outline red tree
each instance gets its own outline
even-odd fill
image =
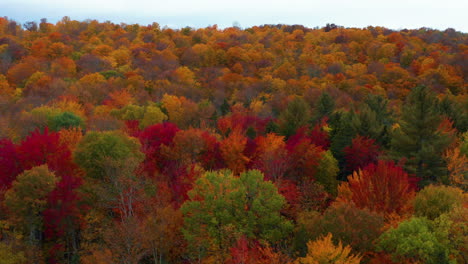
[[[415,193],[413,186],[410,182],[408,174],[402,168],[397,166],[393,162],[381,161],[376,164],[370,164],[362,170],[355,172],[350,176],[348,176],[348,185],[350,192],[350,199],[360,208],[367,208],[371,210],[383,213],[387,215],[394,213],[401,214],[408,210],[408,205]]]
[[[379,146],[375,144],[375,141],[376,140],[360,136],[358,136],[352,140],[352,144],[344,148],[345,158],[346,162],[345,169],[350,173],[357,170],[362,168],[372,163],[376,163],[380,154]]]

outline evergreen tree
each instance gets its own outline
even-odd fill
[[[405,169],[420,178],[422,186],[432,182],[445,180],[447,176],[447,170],[442,155],[448,143],[447,137],[440,133],[437,129],[440,122],[441,118],[437,111],[437,104],[435,95],[422,85],[413,89],[408,96],[403,108],[400,124],[400,128],[393,133],[391,142],[392,148],[392,152],[395,158],[406,158]]]
[[[330,117],[332,113],[335,108],[335,102],[333,98],[326,92],[323,92],[320,96],[316,104],[315,110],[315,114],[313,120],[315,122],[319,121],[324,117]]]
[[[438,112],[442,115],[447,116],[450,120],[454,122],[454,126],[459,132],[463,133],[468,130],[468,111],[467,111],[468,103],[464,106],[457,102],[452,100],[447,95],[438,103]]]
[[[332,129],[330,134],[331,144],[330,148],[334,157],[338,160],[340,171],[338,178],[342,180],[346,179],[346,173],[344,169],[345,165],[345,159],[344,148],[352,144],[352,139],[355,137],[356,133],[352,125],[352,120],[355,112],[336,112],[331,116],[330,121],[330,125]]]
[[[333,156],[330,150],[329,150],[324,153],[322,158],[319,163],[315,177],[317,181],[324,186],[326,191],[332,195],[336,196],[337,192],[337,188],[338,184],[337,175],[339,171],[338,164],[337,160]]]
[[[310,119],[310,108],[306,101],[301,97],[297,97],[291,101],[288,105],[286,109],[280,114],[279,119],[280,132],[287,137],[293,135],[297,130],[297,129],[306,125]]]

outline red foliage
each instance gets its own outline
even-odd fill
[[[214,170],[222,168],[223,164],[222,163],[222,158],[220,148],[220,144],[216,137],[207,132],[203,132],[205,133],[202,133],[202,138],[205,144],[206,149],[205,149],[204,153],[201,154],[200,161],[203,167],[207,170]]]
[[[306,134],[304,129],[299,129],[297,133],[288,139],[287,148],[289,153],[289,157],[291,161],[290,174],[293,179],[298,182],[302,182],[314,180],[315,174],[320,161],[324,152],[323,148],[312,143],[310,138]]]
[[[23,170],[28,170],[36,166],[47,164],[50,169],[60,176],[73,173],[76,167],[72,162],[71,152],[66,146],[60,143],[60,134],[55,132],[51,132],[45,127],[43,134],[38,130],[33,132],[21,142],[18,148],[18,156]]]
[[[8,189],[18,174],[22,171],[20,166],[18,154],[16,150],[16,146],[12,142],[11,140],[7,139],[1,139],[0,142],[0,189]]]
[[[223,117],[219,118],[217,122],[218,129],[225,135],[230,131],[237,129],[244,133],[250,128],[254,130],[257,135],[264,134],[266,126],[271,119],[260,118],[254,115],[248,113],[242,112],[235,112],[230,115]]]
[[[127,134],[133,137],[139,137],[139,135],[141,132],[139,128],[139,121],[137,120],[126,120],[125,123],[125,130]]]
[[[374,139],[372,139],[360,136],[358,136],[352,140],[352,145],[345,147],[344,149],[346,164],[345,168],[350,173],[357,170],[362,168],[372,163],[376,163],[380,154],[379,146],[376,144]]]
[[[386,214],[396,213],[402,215],[408,208],[408,203],[414,195],[415,191],[410,182],[409,176],[402,168],[397,166],[393,162],[380,161],[376,164],[370,164],[362,170],[358,172],[354,172],[352,176],[348,176],[348,186],[351,193],[351,200],[360,208],[365,208]]]
[[[77,188],[81,187],[82,181],[80,177],[73,175],[63,175],[55,188],[49,195],[48,200],[48,208],[44,212],[45,234],[47,238],[58,238],[64,235],[68,231],[73,229],[79,226],[79,222],[81,211],[78,204],[81,198],[77,192]]]
[[[328,150],[328,147],[329,149],[331,143],[330,142],[329,135],[324,129],[324,128],[327,124],[327,118],[325,117],[317,124],[314,127],[310,134],[310,138],[312,143],[323,148],[324,150]]]
[[[164,167],[165,162],[167,162],[163,156],[160,152],[161,145],[171,146],[174,137],[179,130],[178,126],[168,122],[157,124],[148,127],[143,131],[139,134],[139,139],[142,145],[142,151],[146,156],[146,157],[143,163],[143,168],[146,173],[150,176],[154,176],[154,174]]]

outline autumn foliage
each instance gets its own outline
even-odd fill
[[[147,25],[75,20],[65,17],[56,23],[30,21],[22,24],[0,16],[0,264],[4,258],[13,263],[281,263],[374,263],[409,262],[446,263],[466,259],[464,208],[466,204],[468,148],[467,78],[468,34],[449,28],[443,31],[426,28],[397,30],[380,27],[350,28],[329,24],[321,28],[309,28],[299,25],[262,25],[243,29],[239,27],[172,28],[154,23]],[[417,241],[430,241],[436,248]]]

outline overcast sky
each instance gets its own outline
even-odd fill
[[[310,27],[323,26],[327,23],[333,23],[347,27],[385,26],[392,29],[415,28],[426,27],[439,29],[454,28],[459,31],[468,32],[468,0],[393,0],[389,1],[369,0],[236,0],[229,1],[223,0],[0,0],[0,16],[6,16],[21,23],[28,21],[38,21],[42,18],[47,18],[49,22],[56,22],[64,16],[68,16],[75,20],[96,19],[100,21],[109,20],[113,22],[130,24],[137,23],[145,25],[157,22],[162,26],[177,28],[188,26],[195,27],[203,27],[216,24],[220,27],[230,27],[236,21],[243,29],[254,25],[271,24],[300,24]]]

